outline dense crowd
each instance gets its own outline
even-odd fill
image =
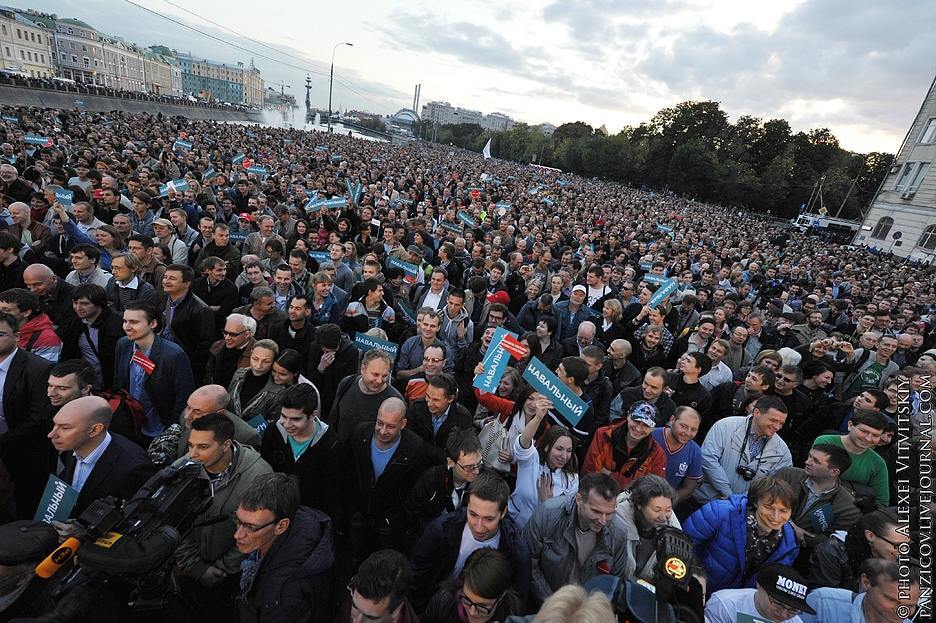
[[[210,481],[211,501],[169,559],[171,600],[157,620],[438,622],[635,620],[641,584],[661,582],[661,535],[688,537],[695,556],[670,599],[685,620],[731,621],[902,621],[916,611],[920,575],[898,596],[898,552],[919,554],[916,524],[908,532],[897,513],[897,442],[913,444],[916,458],[930,441],[931,383],[936,364],[934,268],[852,247],[754,214],[418,142],[396,145],[322,133],[116,113],[104,114],[6,107],[0,158],[0,522],[32,520],[51,474],[78,492],[68,519],[51,522],[60,541],[83,533],[82,515],[97,499],[130,497],[160,468],[197,461]],[[116,581],[86,611],[84,621],[126,616],[126,592]],[[503,329],[520,344],[485,392],[482,378],[508,345]],[[50,605],[27,592],[10,610],[27,617]],[[551,393],[532,368],[554,373]],[[611,581],[627,582],[628,607]],[[558,400],[585,406],[573,417]],[[59,575],[81,567],[80,554]]]

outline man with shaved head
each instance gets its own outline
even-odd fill
[[[613,394],[616,395],[625,388],[639,384],[642,378],[642,373],[628,359],[633,349],[631,343],[625,339],[614,339],[608,347],[606,353],[608,357],[604,362],[603,373],[612,383]]]
[[[230,397],[225,387],[215,384],[200,386],[190,394],[177,424],[173,424],[150,444],[148,453],[152,461],[158,465],[166,465],[184,455],[188,450],[188,442],[194,421],[209,414],[217,413],[225,416],[234,423],[234,440],[241,444],[260,450],[261,434],[245,421],[226,410],[230,401]]]
[[[112,416],[111,408],[105,399],[95,396],[83,396],[70,401],[61,407],[53,419],[53,427],[48,437],[59,456],[56,475],[80,493],[71,515],[77,518],[94,500],[112,495],[119,498],[130,498],[154,471],[153,467],[143,449],[121,435],[109,432]],[[56,526],[61,535],[69,533],[69,527],[60,525]]]
[[[26,267],[23,273],[23,280],[26,288],[39,296],[43,304],[43,310],[50,318],[54,325],[58,326],[68,319],[77,321],[77,317],[72,304],[72,291],[74,287],[56,275],[50,267],[43,264],[35,263]]]

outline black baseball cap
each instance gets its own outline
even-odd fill
[[[763,567],[757,575],[757,584],[771,597],[777,601],[791,608],[810,614],[815,615],[815,610],[806,602],[807,582],[803,576],[791,567],[776,562]]]

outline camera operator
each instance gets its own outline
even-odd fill
[[[329,608],[330,572],[335,559],[334,545],[331,536],[331,520],[321,511],[300,505],[300,489],[294,478],[282,473],[257,475],[243,494],[234,516],[236,528],[234,536],[238,551],[247,556],[242,565],[238,606],[239,622],[274,623],[286,622],[299,623],[326,620]]]
[[[176,551],[176,569],[185,602],[200,621],[230,621],[234,613],[232,600],[241,564],[245,556],[239,551],[234,538],[236,526],[231,519],[244,493],[256,477],[273,472],[257,451],[234,440],[234,425],[225,415],[214,413],[194,420],[188,441],[188,453],[173,464],[179,465],[191,460],[202,464],[211,481],[212,499],[210,507],[198,520],[195,527],[185,538]]]
[[[118,498],[130,498],[153,473],[154,469],[144,450],[120,434],[108,432],[112,417],[111,408],[105,399],[94,396],[82,396],[63,405],[53,419],[53,427],[48,437],[56,451],[60,452],[57,476],[79,492],[72,516],[79,516],[92,501],[112,495]],[[52,522],[61,537],[71,536],[71,531],[67,524]]]

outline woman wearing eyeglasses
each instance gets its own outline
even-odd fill
[[[773,476],[765,476],[753,481],[747,494],[735,494],[726,499],[714,499],[692,514],[683,524],[683,531],[694,541],[696,553],[706,571],[707,595],[726,588],[754,588],[758,569],[768,563],[776,562],[792,566],[800,552],[790,519],[797,502],[797,495],[789,484]]]
[[[494,549],[484,548],[475,551],[468,557],[458,578],[443,584],[430,600],[421,619],[422,623],[484,623],[505,620],[508,616],[519,613],[519,599],[511,589],[513,572],[512,566],[504,554]]]

